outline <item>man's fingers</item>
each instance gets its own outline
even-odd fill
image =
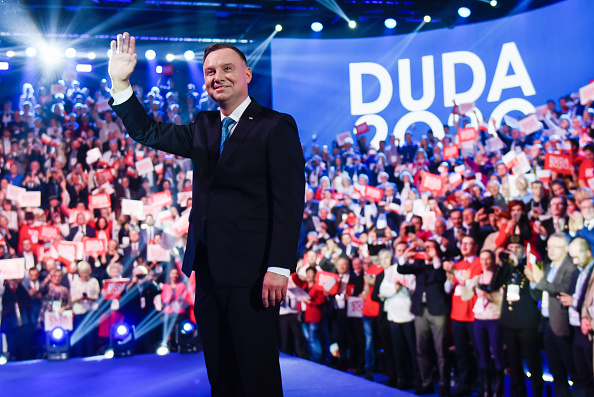
[[[269,304],[268,300],[269,298],[269,291],[267,287],[265,286],[263,286],[262,295],[262,302],[264,307],[267,308],[268,308]]]
[[[118,34],[116,40],[117,44],[116,48],[116,52],[114,53],[121,53],[122,51],[123,45],[122,40],[123,42],[122,34]]]
[[[117,49],[117,44],[116,40],[112,40],[110,43],[110,48],[112,52],[112,55],[116,53]]]
[[[273,307],[275,306],[276,302],[276,296],[277,294],[275,290],[274,289],[270,289],[269,291],[269,295],[268,300],[269,298],[269,304]]]
[[[123,48],[122,46],[121,51],[122,53],[126,53],[128,52],[129,44],[129,34],[128,32],[124,32],[123,35]]]
[[[130,36],[129,49],[129,53],[131,54],[135,54],[135,38],[134,36]]]

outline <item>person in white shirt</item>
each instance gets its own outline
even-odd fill
[[[73,356],[88,356],[94,354],[94,349],[95,331],[91,324],[86,324],[85,319],[88,312],[97,308],[96,302],[99,298],[100,292],[100,287],[97,279],[90,277],[92,269],[89,263],[82,261],[77,266],[78,273],[79,277],[73,279],[70,289],[73,313],[74,314],[73,323],[74,331],[71,337],[72,351]]]

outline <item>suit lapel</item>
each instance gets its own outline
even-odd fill
[[[246,109],[241,117],[241,118],[230,137],[218,161],[217,166],[225,161],[232,156],[233,153],[256,124],[259,118],[261,111],[261,107],[252,99],[250,104]],[[218,142],[220,143],[220,132]]]

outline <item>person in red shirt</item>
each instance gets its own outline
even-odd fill
[[[372,372],[375,365],[375,347],[373,335],[377,334],[378,326],[378,322],[380,311],[380,303],[373,300],[372,296],[375,286],[375,281],[377,276],[385,270],[381,267],[371,263],[368,267],[364,266],[365,273],[364,278],[365,282],[364,286],[364,290],[361,296],[364,298],[363,315],[363,325],[365,337],[365,378],[369,380],[373,380]]]
[[[473,310],[477,298],[472,287],[467,285],[470,280],[483,272],[477,254],[478,246],[473,236],[464,236],[460,248],[463,259],[455,263],[450,261],[444,262],[443,266],[447,273],[447,280],[445,284],[446,291],[452,295],[451,319],[452,323],[452,333],[454,341],[458,372],[455,396],[465,396],[470,394],[473,379],[471,369],[477,367],[473,363],[472,348],[474,315]]]
[[[321,363],[323,361],[320,331],[320,325],[322,318],[322,313],[321,306],[325,301],[324,290],[315,283],[316,274],[317,272],[315,267],[309,267],[306,271],[306,277],[305,281],[301,280],[296,273],[292,274],[292,279],[296,286],[304,290],[309,295],[309,299],[301,299],[301,310],[303,313],[303,321],[301,324],[304,335],[308,343],[310,354],[310,360]]]

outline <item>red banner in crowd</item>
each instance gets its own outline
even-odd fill
[[[464,128],[459,130],[458,132],[459,140],[460,144],[468,142],[472,142],[476,141],[478,137],[477,131],[474,127],[470,127],[468,128]]]
[[[39,240],[46,242],[50,242],[55,240],[60,234],[59,228],[55,226],[47,225],[43,225],[38,227],[39,233]]]
[[[369,127],[366,122],[356,126],[357,136],[361,135],[369,131]]]
[[[450,146],[445,146],[443,149],[443,160],[447,161],[448,160],[452,158],[457,158],[459,155],[459,150],[457,145],[452,145]]]
[[[365,186],[365,198],[376,202],[380,202],[382,200],[383,196],[383,190],[372,186]]]
[[[92,209],[109,208],[111,207],[111,198],[109,194],[105,193],[99,193],[101,194],[91,195],[89,197],[89,209],[94,210]]]
[[[571,175],[573,170],[572,155],[546,153],[545,158],[545,166],[544,168],[560,174]]]
[[[114,179],[113,172],[112,174],[111,168],[109,168],[99,171],[96,172],[96,177],[99,182],[99,177],[100,179],[102,177],[106,179],[103,182],[103,183],[108,182],[112,182]]]
[[[122,293],[125,289],[130,280],[131,279],[126,278],[122,279],[107,279],[103,281],[104,287],[106,293],[104,297],[105,300],[119,299]]]
[[[419,189],[421,191],[429,191],[433,196],[437,197],[442,195],[444,186],[443,180],[441,176],[439,175],[428,173],[426,171],[423,175]]]
[[[316,273],[316,284],[322,288],[331,295],[335,295],[338,291],[339,287],[338,281],[340,276],[337,274],[321,270]]]
[[[104,239],[96,238],[86,238],[83,240],[84,248],[84,255],[87,256],[102,255],[106,254],[107,248],[107,243]]]
[[[165,191],[152,194],[150,196],[151,207],[155,208],[157,207],[159,208],[167,206],[171,206],[173,203],[172,197],[170,191]]]

